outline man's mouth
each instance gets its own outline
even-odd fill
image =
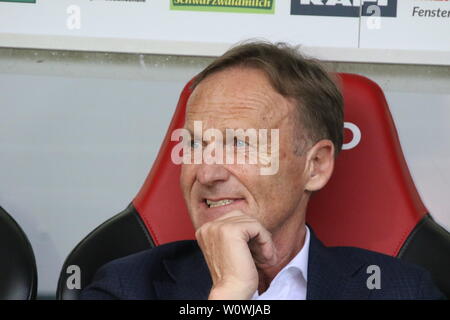
[[[208,207],[211,208],[223,206],[228,205],[234,202],[236,200],[232,199],[223,199],[216,201],[214,201],[207,199],[205,200]]]

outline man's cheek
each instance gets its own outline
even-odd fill
[[[192,165],[182,165],[180,176],[180,184],[183,191],[191,189],[195,181],[196,177],[196,171],[194,166]]]

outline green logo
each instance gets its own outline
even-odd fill
[[[253,13],[274,14],[274,4],[275,0],[171,0],[170,5],[171,10],[203,11],[218,12],[248,13]]]
[[[36,0],[0,0],[0,2],[8,2],[23,3],[36,3]]]

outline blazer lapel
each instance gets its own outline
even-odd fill
[[[177,259],[169,259],[163,260],[163,263],[167,272],[168,276],[165,277],[153,282],[157,298],[167,300],[175,299],[202,300],[207,298],[212,285],[212,282],[208,268],[200,249],[197,246],[195,252],[186,259],[181,260]]]
[[[357,274],[363,265],[363,263],[354,259],[350,256],[337,259],[336,254],[333,254],[332,249],[325,247],[315,235],[309,226],[311,232],[310,241],[310,246],[308,262],[307,296],[307,300],[324,300],[364,298],[368,295],[368,291],[360,286],[352,285],[354,275]]]

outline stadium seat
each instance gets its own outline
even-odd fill
[[[32,248],[26,235],[14,219],[0,206],[0,300],[31,300],[36,298],[37,288],[37,271],[35,259]]]

